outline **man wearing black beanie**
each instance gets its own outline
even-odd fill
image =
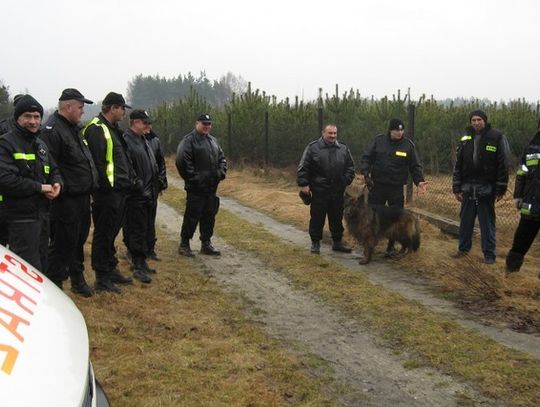
[[[361,158],[360,171],[369,190],[368,201],[369,205],[383,205],[404,207],[404,199],[403,186],[408,182],[409,172],[420,193],[426,193],[427,183],[424,179],[423,168],[420,162],[414,143],[404,135],[405,126],[402,120],[398,118],[394,118],[389,121],[387,134],[378,134],[368,147]],[[395,255],[394,243],[391,239],[387,247],[387,257]]]
[[[481,232],[481,244],[485,264],[495,264],[496,254],[495,201],[499,201],[504,195],[507,189],[508,177],[509,146],[506,137],[499,131],[492,127],[485,112],[481,110],[474,110],[469,115],[469,125],[466,129],[466,133],[460,140],[456,154],[456,161],[453,173],[453,193],[461,204],[460,217],[459,240],[458,250],[453,257],[461,257],[468,254],[472,245],[472,236],[476,217],[478,216]]]
[[[11,250],[23,258],[35,267],[41,270],[46,269],[49,232],[49,202],[57,197],[60,192],[62,181],[54,160],[50,154],[46,144],[38,138],[43,111],[43,107],[31,95],[24,95],[17,102],[14,113],[15,127],[9,132],[0,137],[0,194],[2,198],[0,204],[0,213],[7,223],[9,245]]]

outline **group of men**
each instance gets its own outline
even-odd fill
[[[30,95],[19,95],[14,98],[14,118],[6,122],[0,138],[0,232],[3,244],[8,244],[11,250],[42,271],[59,287],[69,278],[72,292],[85,297],[93,296],[94,291],[84,279],[84,245],[88,236],[92,217],[94,228],[91,252],[91,263],[96,275],[95,290],[116,293],[122,292],[116,284],[128,284],[134,281],[118,272],[115,240],[123,226],[124,241],[132,262],[133,278],[145,283],[152,282],[149,274],[156,273],[147,263],[148,258],[159,260],[155,251],[155,220],[158,194],[167,187],[167,182],[164,157],[157,136],[152,132],[150,115],[144,110],[132,110],[129,116],[129,128],[125,131],[120,130],[119,123],[126,115],[126,109],[131,109],[121,94],[110,91],[103,100],[100,114],[82,128],[80,123],[85,105],[94,103],[72,87],[63,91],[59,99],[58,108],[42,128],[43,106]]]
[[[506,192],[508,186],[510,149],[506,137],[498,130],[492,127],[484,111],[476,110],[470,113],[466,133],[459,141],[453,173],[452,191],[461,205],[458,251],[452,255],[457,258],[468,255],[471,249],[474,224],[478,216],[481,232],[481,246],[485,264],[495,264],[496,254],[495,202],[500,200]],[[342,220],[345,188],[353,181],[355,172],[353,159],[347,146],[337,140],[337,128],[335,124],[327,124],[322,131],[322,136],[308,145],[303,153],[297,172],[297,182],[300,188],[300,195],[306,204],[310,204],[309,234],[312,242],[311,252],[319,255],[324,223],[327,216],[334,251],[351,253],[351,248],[344,245]],[[401,119],[390,119],[387,133],[378,135],[368,146],[361,158],[360,171],[369,190],[368,204],[404,207],[403,187],[407,182],[410,174],[420,193],[426,193],[427,185],[414,143],[404,135],[405,127]],[[525,256],[540,228],[540,172],[538,168],[540,160],[540,120],[538,131],[527,147],[518,170],[514,196],[517,208],[521,211],[521,220],[515,233],[513,245],[506,258],[507,272],[519,271]],[[393,242],[388,242],[387,257],[394,254]]]

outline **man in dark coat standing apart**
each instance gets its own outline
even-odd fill
[[[184,180],[187,194],[186,205],[181,232],[181,242],[178,249],[179,254],[189,257],[194,256],[190,246],[190,241],[199,223],[201,246],[201,253],[209,255],[219,255],[220,251],[215,249],[211,244],[216,216],[219,208],[219,198],[216,194],[218,184],[226,177],[227,165],[224,154],[215,137],[210,134],[212,123],[210,115],[205,113],[200,115],[195,124],[195,129],[184,137],[177,147],[176,166],[180,175]]]

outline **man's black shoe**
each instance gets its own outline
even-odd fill
[[[147,284],[151,283],[152,280],[150,276],[141,268],[136,268],[134,272],[133,273],[133,278],[143,283]]]
[[[116,268],[110,272],[109,277],[111,282],[117,284],[132,284],[134,280],[130,277],[123,276]]]
[[[205,242],[203,243],[202,243],[200,252],[203,254],[216,256],[221,254],[219,250],[215,249],[210,242]]]
[[[352,252],[352,248],[349,247],[344,245],[342,242],[343,241],[336,241],[333,243],[332,250],[334,251],[346,253],[350,253]]]
[[[116,286],[107,278],[97,278],[95,285],[95,291],[98,292],[109,292],[119,294],[123,291],[118,287]]]
[[[150,259],[156,261],[161,261],[161,259],[154,250],[153,250],[149,252],[147,256]]]
[[[93,290],[89,287],[84,278],[84,276],[81,272],[81,274],[75,274],[70,276],[71,282],[71,291],[74,293],[83,297],[90,297],[94,294]]]
[[[311,250],[310,248],[311,253],[316,254],[320,254],[320,242],[318,241],[312,241]]]
[[[178,248],[178,254],[188,257],[194,257],[195,255],[191,249],[189,243],[190,242],[186,243],[181,243]]]

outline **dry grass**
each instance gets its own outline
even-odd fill
[[[475,238],[470,256],[466,259],[455,260],[449,256],[457,250],[457,239],[442,233],[439,229],[425,221],[421,221],[422,233],[422,241],[420,251],[397,263],[400,268],[429,277],[435,287],[452,296],[467,308],[485,317],[524,331],[540,332],[540,281],[537,277],[537,266],[540,262],[537,249],[533,248],[526,258],[525,264],[520,272],[506,276],[504,270],[504,257],[510,248],[513,231],[504,231],[498,234],[499,245],[497,251],[498,261],[496,265],[488,266],[482,264],[483,257],[480,248],[479,235]],[[220,185],[220,193],[234,198],[246,205],[256,208],[286,223],[292,224],[306,230],[309,218],[309,207],[302,204],[297,194],[298,190],[292,170],[266,170],[245,168],[241,171],[235,170],[229,171],[227,180]],[[430,180],[430,192],[439,195],[438,202],[447,202],[446,207],[456,206],[455,199],[448,188],[436,187],[445,184],[442,180],[436,181]],[[507,196],[504,201],[496,205],[499,219],[503,216],[517,216],[512,206],[511,199]],[[358,177],[350,188],[352,192],[358,191],[363,187]],[[324,234],[328,240],[329,233],[326,227]]]
[[[490,397],[501,400],[506,406],[532,406],[540,403],[540,362],[521,353],[510,350],[475,332],[467,330],[448,318],[435,313],[415,302],[410,301],[379,286],[369,283],[361,273],[355,273],[333,261],[317,256],[310,255],[305,249],[287,244],[258,225],[254,225],[225,210],[220,210],[217,221],[217,232],[230,243],[242,250],[253,252],[271,267],[285,274],[299,288],[307,290],[317,295],[370,326],[394,351],[402,351],[414,356],[408,366],[430,366],[463,378],[471,382],[480,390]],[[173,206],[182,200],[184,192],[172,187],[165,199]]]
[[[159,270],[151,285],[136,284],[126,287],[122,295],[100,294],[87,300],[71,295],[85,317],[90,336],[91,356],[97,376],[104,386],[114,406],[274,406],[296,404],[322,406],[331,404],[321,390],[328,382],[321,370],[320,378],[310,377],[305,362],[294,356],[281,345],[267,336],[247,317],[240,299],[225,295],[205,274],[204,266],[196,260],[189,261],[176,254],[177,242],[168,241],[160,234],[159,248],[164,260],[154,264]],[[129,266],[122,260],[120,269],[128,270]]]

